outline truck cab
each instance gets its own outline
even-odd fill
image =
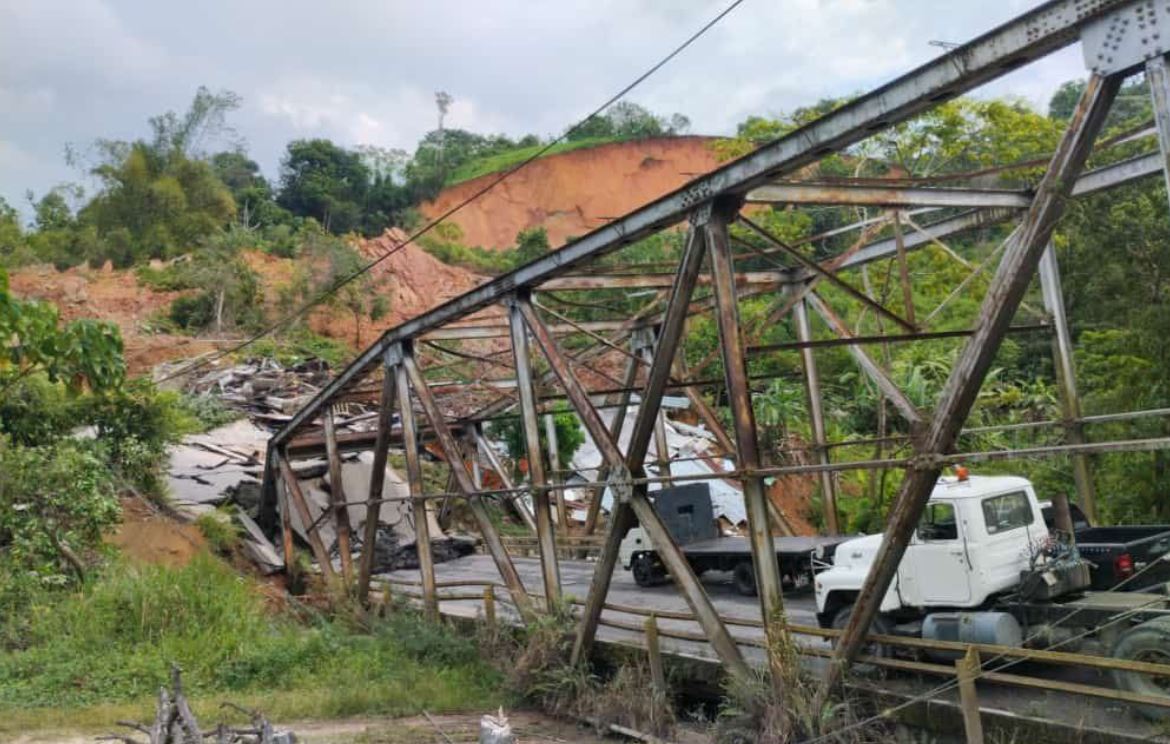
[[[894,617],[921,616],[929,610],[982,608],[991,599],[1016,587],[1038,549],[1048,538],[1048,531],[1031,483],[1024,478],[1009,476],[974,476],[961,478],[940,477],[901,561],[897,575],[883,599],[879,612]],[[863,584],[883,538],[881,533],[848,541],[837,547],[832,567],[818,574],[814,583],[819,621],[824,626],[840,626]]]

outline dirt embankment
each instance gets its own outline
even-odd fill
[[[50,301],[58,307],[62,321],[90,318],[114,322],[122,332],[127,362],[132,374],[145,372],[160,362],[197,356],[233,340],[227,332],[219,339],[154,332],[155,318],[166,315],[172,301],[183,292],[158,291],[139,284],[134,270],[92,269],[83,266],[61,271],[44,264],[12,270],[9,277],[11,291],[20,298]],[[375,323],[366,318],[361,321],[361,340],[364,345],[382,331],[415,316],[478,285],[485,278],[461,268],[447,266],[413,244],[396,251],[371,271],[375,279],[371,291],[385,294],[390,300],[390,313]],[[244,259],[259,276],[271,318],[281,314],[277,301],[281,289],[289,285],[296,275],[297,261],[276,257],[257,251],[244,251]],[[355,337],[354,318],[342,308],[323,306],[314,311],[309,324],[315,331],[352,344]],[[392,249],[407,236],[396,229],[378,238],[363,241],[356,247],[370,261]]]
[[[544,226],[553,247],[559,247],[569,236],[581,236],[718,166],[712,145],[718,138],[692,136],[628,141],[554,155],[533,162],[451,217],[463,232],[462,244],[500,250],[514,245],[517,232],[536,226]],[[446,188],[434,201],[422,204],[420,210],[428,219],[437,217],[485,187],[500,174],[490,174]]]

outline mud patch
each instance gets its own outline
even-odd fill
[[[123,554],[133,561],[175,567],[186,565],[195,555],[206,549],[206,542],[200,530],[192,524],[178,524],[163,514],[154,511],[137,498],[126,498],[122,500],[123,518],[116,531],[105,539],[107,543],[120,549]]]

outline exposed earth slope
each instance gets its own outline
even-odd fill
[[[514,245],[518,231],[537,226],[544,226],[553,247],[560,247],[568,237],[583,235],[704,173],[719,165],[712,147],[717,137],[688,136],[627,141],[553,155],[534,161],[450,218],[462,229],[462,244],[500,250]],[[437,217],[490,184],[500,174],[488,174],[447,188],[433,201],[422,204],[420,210],[427,219]]]

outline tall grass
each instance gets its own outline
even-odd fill
[[[181,665],[189,696],[202,703],[232,699],[265,709],[270,715],[327,716],[364,713],[405,714],[421,711],[482,710],[501,704],[500,676],[479,659],[474,644],[440,627],[427,626],[415,615],[403,610],[364,633],[337,622],[299,623],[289,615],[269,612],[257,587],[211,556],[201,556],[182,568],[119,565],[81,591],[65,596],[46,595],[19,616],[0,619],[0,732],[15,731],[39,721],[97,723],[94,705],[110,710],[146,708],[166,678],[171,661]],[[77,716],[59,715],[61,709],[76,711]]]

